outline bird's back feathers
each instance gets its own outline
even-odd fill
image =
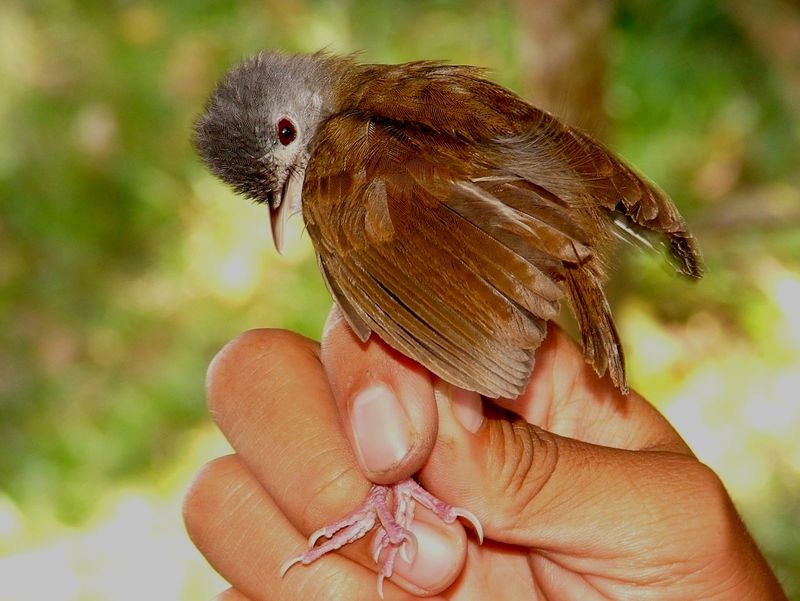
[[[528,379],[533,353],[542,340],[561,296],[568,296],[581,327],[586,358],[601,376],[608,370],[619,389],[627,390],[622,349],[602,286],[614,214],[636,227],[665,236],[682,272],[698,278],[701,273],[699,256],[685,223],[670,198],[598,143],[484,78],[478,69],[421,62],[396,66],[352,65],[341,84],[336,110],[322,125],[315,139],[303,189],[303,212],[328,287],[362,340],[372,332],[450,382],[492,397],[519,395]]]

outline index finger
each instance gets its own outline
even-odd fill
[[[360,472],[345,438],[341,435],[336,411],[329,399],[330,391],[319,363],[318,346],[312,341],[291,333],[279,330],[252,330],[241,335],[228,344],[215,358],[208,370],[207,395],[212,417],[237,453],[291,521],[302,532],[308,533],[352,508],[353,498],[365,497],[371,485]]]

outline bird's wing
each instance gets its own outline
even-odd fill
[[[598,216],[609,218],[618,229],[616,233],[632,242],[642,241],[651,246],[649,240],[662,235],[671,259],[679,273],[699,279],[703,272],[701,255],[685,221],[670,198],[655,184],[639,173],[586,133],[569,127],[559,122],[549,114],[538,111],[538,115],[521,132],[498,139],[498,148],[502,148],[506,161],[514,173],[538,184],[566,202],[578,206],[587,203],[603,210]]]
[[[617,234],[643,240],[641,233],[663,235],[680,271],[696,278],[702,274],[700,255],[684,221],[667,195],[586,134],[571,128],[482,77],[480,70],[425,62],[395,66],[365,66],[351,86],[346,111],[330,119],[319,133],[303,191],[305,217],[329,288],[362,340],[372,331],[450,382],[493,396],[519,394],[528,375],[532,353],[544,334],[546,320],[556,314],[556,301],[565,289],[580,324],[586,358],[601,376],[608,370],[616,386],[627,391],[622,349],[602,287],[605,253],[616,223],[622,226]]]
[[[699,251],[685,221],[669,197],[655,185],[587,134],[563,124],[550,114],[533,107],[509,91],[483,78],[483,71],[476,68],[421,61],[404,65],[367,67],[364,75],[370,82],[355,99],[353,105],[356,110],[401,123],[412,114],[414,122],[440,132],[452,131],[476,144],[493,141],[492,147],[499,155],[494,160],[523,178],[540,186],[556,197],[575,206],[589,202],[602,210],[596,217],[608,219],[620,226],[616,233],[633,241],[661,236],[680,273],[695,277],[702,276],[702,263]]]
[[[475,159],[468,162],[470,143],[446,137],[428,139],[436,133],[419,131],[409,136],[409,129],[351,112],[331,118],[318,134],[317,145],[307,168],[303,193],[303,214],[328,286],[355,331],[363,340],[372,332],[451,383],[494,397],[519,395],[529,377],[533,352],[545,335],[546,321],[555,316],[564,290],[559,282],[564,263],[578,265],[591,255],[585,233],[571,220],[565,206],[519,177],[505,175],[487,165],[475,172]]]

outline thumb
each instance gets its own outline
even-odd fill
[[[626,553],[640,553],[643,545],[663,545],[664,534],[684,528],[687,508],[708,506],[718,488],[713,472],[690,456],[671,452],[626,450],[596,445],[551,433],[499,409],[491,408],[483,419],[475,418],[481,398],[439,381],[435,385],[439,422],[438,439],[429,460],[419,475],[423,485],[446,502],[472,510],[481,521],[487,537],[499,542],[567,553],[620,556]],[[658,524],[654,525],[653,515],[659,515]]]

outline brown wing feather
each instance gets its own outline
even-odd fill
[[[349,300],[349,296],[342,288],[340,278],[331,277],[329,272],[330,268],[318,254],[318,264],[325,284],[328,289],[330,294],[342,311],[348,324],[362,342],[366,342],[370,335],[372,330],[369,326],[369,316],[363,312],[361,308],[355,305]]]
[[[669,252],[677,262],[677,269],[683,274],[697,278],[702,276],[703,268],[700,253],[685,221],[670,198],[656,185],[640,174],[587,134],[564,125],[548,114],[541,112],[531,128],[501,140],[501,146],[511,161],[513,171],[522,177],[538,184],[559,198],[575,203],[593,204],[609,213],[624,216],[633,228],[666,237]]]
[[[445,174],[434,159],[421,166],[421,153],[387,129],[350,115],[332,119],[320,135],[320,146],[308,166],[304,191],[304,217],[332,289],[341,290],[356,317],[352,321],[363,320],[372,331],[449,381],[491,396],[515,396],[521,391],[529,376],[532,353],[544,337],[546,321],[557,314],[557,302],[564,291],[547,272],[461,215],[464,182],[450,164]],[[508,238],[529,237],[517,246],[533,249],[555,266],[559,259],[547,253],[538,236],[566,236],[512,209],[513,216],[498,215],[496,221],[509,223]],[[355,140],[349,151],[344,146],[344,140]],[[574,240],[568,247],[581,247],[582,243]],[[368,151],[355,157],[354,148]],[[487,218],[493,219],[491,207],[486,208]],[[525,219],[535,227],[524,228]]]
[[[601,278],[592,270],[575,269],[566,271],[566,278],[571,304],[582,334],[583,351],[586,359],[595,369],[598,374],[602,376],[608,371],[613,382],[623,394],[627,394],[628,386],[625,375],[624,353],[608,302],[603,292]]]
[[[422,61],[403,65],[367,65],[359,76],[370,84],[357,87],[358,91],[350,100],[354,108],[368,115],[377,115],[405,126],[410,122],[442,132],[449,132],[480,144],[494,140],[493,151],[505,152],[516,164],[511,166],[512,171],[563,199],[575,196],[576,188],[606,210],[625,216],[634,227],[666,237],[670,253],[677,260],[679,272],[694,277],[701,277],[703,268],[699,250],[683,219],[669,197],[655,185],[587,134],[563,124],[550,114],[533,107],[509,91],[483,78],[484,71],[476,68]]]
[[[697,277],[701,274],[700,257],[685,223],[668,197],[587,135],[570,128],[481,77],[479,70],[423,62],[398,66],[362,66],[342,85],[341,111],[329,119],[317,134],[316,145],[305,175],[303,211],[328,287],[362,340],[372,331],[449,382],[492,396],[517,396],[527,381],[533,351],[544,336],[547,320],[555,316],[558,300],[566,290],[581,327],[586,358],[602,376],[607,370],[620,390],[627,391],[622,347],[602,288],[604,259],[612,240],[610,214],[621,214],[637,227],[666,235],[683,272]]]

